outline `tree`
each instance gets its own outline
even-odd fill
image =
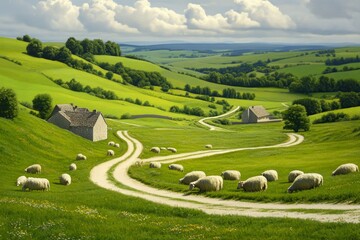
[[[80,55],[83,53],[83,48],[80,43],[80,42],[75,39],[74,37],[70,37],[66,42],[65,46],[73,53],[71,54]]]
[[[39,94],[37,95],[36,95],[32,102],[33,102],[33,108],[38,111],[39,111],[39,117],[43,119],[45,119],[50,115],[52,108],[52,99],[50,95],[48,94]]]
[[[42,56],[46,59],[55,60],[57,56],[59,50],[56,48],[51,46],[47,46],[43,49],[43,53]]]
[[[300,99],[296,100],[293,101],[293,105],[298,104],[299,104],[305,107],[307,115],[313,115],[319,113],[323,112],[322,111],[321,105],[319,101],[315,99],[305,98],[304,99]]]
[[[310,121],[306,114],[306,111],[304,106],[300,105],[291,105],[287,110],[283,112],[283,119],[285,120],[285,124],[284,129],[295,130],[293,131],[297,132],[301,129],[305,131],[311,130],[310,129]]]
[[[11,119],[14,119],[18,114],[18,105],[17,98],[15,93],[12,89],[0,88],[0,117]]]
[[[42,42],[40,40],[36,39],[32,39],[30,43],[28,45],[26,49],[27,49],[27,53],[32,56],[37,57],[41,57],[42,55]]]
[[[22,39],[23,41],[27,42],[31,42],[32,38],[28,35],[24,35]]]
[[[56,57],[57,60],[62,62],[65,63],[69,63],[72,58],[71,55],[71,51],[66,47],[61,47],[58,52],[57,56]]]
[[[112,71],[108,71],[105,76],[106,76],[107,79],[111,80],[113,77],[113,72]]]
[[[355,92],[350,92],[346,93],[341,93],[339,96],[340,103],[342,108],[346,108],[359,106],[360,104],[360,94]]]

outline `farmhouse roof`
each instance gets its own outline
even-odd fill
[[[252,106],[248,108],[250,109],[249,110],[253,112],[258,118],[265,117],[270,115],[265,109],[263,106]]]

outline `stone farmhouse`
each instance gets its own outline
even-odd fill
[[[86,108],[78,108],[77,106],[73,106],[73,104],[59,104],[55,106],[55,107],[48,121],[49,122],[54,124],[61,128],[66,129],[76,134],[92,141],[98,141],[107,139],[107,124],[101,112],[97,112],[96,110],[90,111]]]
[[[245,123],[254,123],[265,122],[274,121],[274,119],[271,119],[271,115],[266,110],[263,106],[252,106],[245,110],[244,110],[241,116],[242,118],[242,122]],[[278,121],[280,120],[278,119],[277,119]]]

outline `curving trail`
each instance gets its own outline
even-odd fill
[[[235,215],[255,217],[284,217],[302,219],[309,219],[324,222],[339,222],[360,223],[360,205],[332,204],[291,204],[269,203],[258,203],[216,199],[201,196],[187,195],[180,193],[157,189],[144,184],[128,176],[128,168],[138,160],[143,148],[142,144],[137,140],[133,138],[126,132],[118,132],[118,136],[126,142],[128,146],[128,150],[123,156],[98,165],[93,168],[90,173],[90,180],[100,187],[127,195],[142,198],[146,200],[175,207],[180,207],[201,210],[206,213],[210,214],[229,215]],[[250,148],[240,148],[224,150],[209,150],[147,159],[146,161],[160,161],[164,163],[204,157],[213,155],[245,150],[251,150],[267,148],[286,147],[290,147],[299,144],[303,141],[303,136],[296,134],[289,134],[289,141],[276,145]],[[319,210],[342,210],[343,212],[336,214],[331,214],[308,213],[299,211],[308,209]],[[115,178],[115,182],[108,179],[110,173]],[[112,173],[108,172],[114,167],[116,167]]]
[[[224,130],[224,129],[217,127],[214,126],[206,123],[204,122],[205,120],[221,118],[232,114],[239,110],[240,108],[240,106],[239,106],[234,109],[221,115],[211,117],[207,117],[199,120],[198,122],[202,125],[208,128],[209,128],[210,131],[215,131]]]

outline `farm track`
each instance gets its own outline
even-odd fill
[[[126,142],[128,146],[127,152],[121,157],[105,162],[94,167],[90,173],[90,180],[100,187],[130,196],[137,197],[150,201],[175,207],[189,208],[200,210],[208,214],[227,215],[234,215],[254,217],[279,217],[284,218],[307,219],[323,222],[335,222],[360,223],[360,205],[334,204],[327,203],[317,204],[294,204],[245,202],[230,200],[225,200],[201,196],[197,196],[157,189],[144,184],[132,178],[128,175],[128,168],[138,161],[143,148],[142,144],[137,140],[129,136],[127,132],[118,131],[118,136]],[[296,134],[289,134],[289,139],[287,142],[275,145],[249,148],[241,148],[222,150],[209,150],[147,159],[143,161],[158,161],[165,163],[205,157],[220,154],[224,154],[237,151],[269,148],[290,147],[299,144],[303,141],[303,136]],[[335,214],[330,212],[337,209],[341,212]],[[109,179],[110,173],[114,177],[115,181]],[[323,213],[311,213],[311,210],[323,212]],[[109,171],[114,168],[113,172]],[[330,211],[328,214],[324,212]]]

